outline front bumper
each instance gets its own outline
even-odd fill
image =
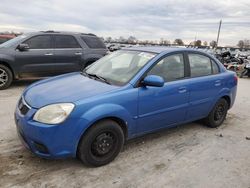
[[[77,148],[78,142],[80,138],[82,130],[79,130],[79,126],[77,126],[80,121],[77,119],[72,119],[68,118],[66,121],[59,125],[49,125],[40,123],[33,120],[33,117],[37,110],[31,107],[25,115],[19,110],[19,107],[17,107],[15,113],[15,121],[18,135],[24,146],[37,155],[44,158],[58,158],[75,157]]]

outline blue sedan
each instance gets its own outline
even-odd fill
[[[208,127],[219,127],[226,118],[227,112],[232,106],[235,100],[237,87],[237,76],[232,72],[226,70],[218,60],[208,54],[195,50],[179,48],[153,47],[139,47],[124,49],[110,54],[97,61],[81,72],[66,74],[37,82],[28,87],[23,93],[18,103],[15,113],[15,118],[18,135],[25,146],[34,153],[41,157],[48,158],[54,158],[77,157],[87,165],[96,166],[104,165],[112,161],[120,152],[125,141],[132,138],[166,128],[202,119]]]

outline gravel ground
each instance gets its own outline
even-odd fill
[[[79,161],[75,159],[55,160],[47,160],[37,157],[25,149],[21,144],[17,136],[13,116],[15,106],[20,95],[24,88],[32,82],[20,82],[16,83],[8,90],[0,91],[0,118],[1,122],[0,137],[0,187],[125,187],[193,187],[217,187],[250,188],[250,95],[250,79],[245,78],[239,80],[238,93],[235,105],[229,112],[228,116],[224,124],[219,129],[211,129],[197,123],[192,123],[145,136],[128,142],[125,146],[123,151],[111,164],[97,168],[87,168]]]

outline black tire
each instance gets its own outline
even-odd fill
[[[0,90],[3,90],[8,88],[11,84],[13,80],[13,76],[11,70],[7,67],[3,65],[0,64]]]
[[[93,166],[96,167],[108,164],[109,163],[118,155],[122,148],[124,143],[124,134],[122,128],[115,122],[111,120],[105,120],[95,124],[88,130],[86,134],[84,134],[78,146],[77,156],[83,163],[89,166]]]
[[[212,110],[209,114],[204,120],[205,120],[205,124],[209,127],[214,128],[219,127],[224,121],[226,117],[228,109],[229,109],[229,105],[227,101],[223,98],[221,98],[215,105]]]

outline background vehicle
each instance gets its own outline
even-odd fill
[[[250,77],[250,56],[248,56],[247,59],[244,60],[245,64],[244,62],[244,69],[240,74],[241,79],[242,77],[246,76]]]
[[[129,48],[118,51],[104,57],[85,69],[82,73],[73,73],[63,75],[35,83],[25,90],[17,106],[15,117],[18,133],[28,148],[37,155],[48,158],[79,157],[86,165],[99,166],[109,163],[117,156],[126,140],[166,128],[193,121],[203,119],[206,125],[213,128],[221,125],[226,117],[228,109],[234,104],[237,88],[237,77],[234,72],[226,70],[221,63],[208,54],[194,50],[179,48],[139,47],[141,48]],[[42,100],[37,100],[38,95]]]
[[[14,35],[0,34],[0,44],[1,44],[7,41],[16,37],[15,35]]]
[[[0,89],[5,89],[10,85],[13,79],[15,80],[38,77],[46,77],[80,70],[107,54],[107,50],[104,44],[98,37],[93,34],[88,34],[69,32],[65,32],[45,31],[43,32],[38,32],[25,34],[17,37],[0,45]]]

